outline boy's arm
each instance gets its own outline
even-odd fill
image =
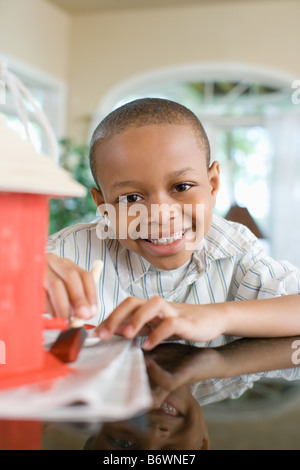
[[[102,339],[108,339],[114,334],[121,334],[128,338],[132,338],[140,334],[149,336],[143,345],[143,349],[151,349],[162,341],[174,336],[186,340],[204,342],[210,341],[223,334],[241,337],[278,337],[295,336],[300,334],[300,295],[289,295],[266,300],[240,301],[199,305],[169,303],[158,297],[154,297],[148,301],[134,298],[129,298],[119,305],[111,315],[96,329]]]
[[[145,353],[146,362],[148,373],[151,379],[170,392],[187,383],[194,383],[213,378],[228,378],[243,375],[254,374],[271,371],[280,371],[296,367],[293,362],[292,351],[292,345],[295,340],[299,341],[299,337],[292,337],[288,338],[248,339],[238,340],[216,348],[201,348],[178,344],[164,343],[153,350]],[[174,362],[164,363],[164,354],[174,358]]]
[[[84,270],[68,259],[59,257],[51,253],[47,253],[47,269],[45,285],[46,291],[46,312],[51,314],[56,317],[61,317],[68,318],[75,316],[84,319],[89,319],[97,313],[97,295],[95,282],[90,272]]]
[[[231,302],[223,306],[226,314],[226,334],[244,337],[286,337],[300,334],[300,294],[282,296],[269,299],[248,301]]]

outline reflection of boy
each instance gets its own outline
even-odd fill
[[[230,398],[234,399],[239,397],[263,377],[265,379],[280,378],[287,381],[300,380],[300,368],[294,369],[291,357],[291,345],[294,338],[272,338],[268,339],[242,339],[217,348],[200,348],[178,343],[163,343],[153,350],[145,353],[145,361],[152,391],[153,407],[149,413],[122,422],[104,423],[99,433],[90,437],[85,445],[85,449],[107,449],[124,450],[153,449],[209,449],[210,445],[207,426],[205,422],[205,405],[218,402]]]
[[[140,416],[137,424],[137,420],[131,420],[119,422],[104,423],[99,433],[90,437],[85,446],[85,450],[155,450],[209,450],[210,444],[207,427],[202,409],[195,398],[192,395],[188,384],[179,388],[168,395],[162,403],[160,407],[154,408],[145,416],[143,422]],[[193,463],[190,459],[189,463]]]
[[[109,339],[114,332],[130,338],[138,334],[149,335],[144,345],[145,349],[153,347],[165,338],[176,337],[191,341],[219,344],[225,341],[224,335],[239,336],[287,336],[299,334],[300,279],[299,270],[287,263],[278,262],[265,255],[256,239],[248,229],[213,215],[213,211],[219,186],[219,166],[217,162],[210,164],[209,144],[202,126],[193,113],[176,103],[158,99],[143,99],[127,104],[111,113],[96,129],[91,143],[91,167],[98,187],[90,190],[97,206],[109,205],[114,207],[117,217],[113,228],[116,237],[110,240],[97,238],[97,223],[85,224],[67,228],[50,238],[49,245],[47,287],[49,312],[61,316],[75,315],[88,318],[97,325],[100,338]],[[137,203],[146,206],[149,216],[147,223],[150,236],[141,238],[117,238],[125,214],[127,227],[135,218],[128,213]],[[187,224],[179,228],[176,212],[166,210],[159,222],[152,226],[151,207],[154,203],[170,207],[174,204],[191,207]],[[98,287],[99,310],[96,315],[97,292],[88,272],[95,258],[104,260],[104,267]],[[202,233],[200,242],[195,248],[187,244],[189,232]],[[203,208],[201,221],[196,210],[199,205]]]
[[[162,380],[162,385],[160,378],[164,373],[163,367],[159,369],[159,373],[151,374],[152,368],[150,364],[149,382],[152,390],[153,406],[148,413],[131,419],[120,421],[103,423],[99,432],[90,436],[84,446],[84,450],[156,450],[177,449],[208,450],[210,446],[207,427],[202,409],[191,393],[189,381],[189,377],[177,386],[172,379],[172,374],[168,375],[167,380]],[[167,348],[167,359],[176,365],[185,359],[186,350],[183,345],[166,344]],[[156,361],[165,358],[165,350],[158,347],[154,351]],[[193,354],[189,351],[200,350],[201,349],[188,347],[188,358]],[[168,387],[174,383],[174,387],[169,390],[165,386],[166,381]]]

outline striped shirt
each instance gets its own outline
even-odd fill
[[[212,225],[199,250],[195,251],[189,261],[179,269],[167,271],[155,268],[146,260],[137,254],[124,248],[116,239],[99,239],[96,232],[98,220],[92,223],[75,225],[64,229],[49,238],[47,251],[69,259],[82,268],[90,270],[94,260],[101,259],[105,264],[98,285],[98,296],[99,312],[90,322],[95,325],[100,323],[125,299],[130,296],[148,299],[154,296],[161,296],[167,301],[202,305],[230,301],[239,301],[272,298],[278,296],[300,293],[300,273],[298,269],[287,262],[276,261],[266,255],[258,240],[245,226],[231,222],[214,215]],[[233,339],[232,338],[220,337],[212,342],[200,344],[204,346],[218,346]]]
[[[66,228],[50,237],[48,241],[48,250],[59,256],[68,258],[84,269],[89,270],[96,259],[103,259],[104,267],[98,285],[98,297],[99,311],[97,316],[90,322],[95,325],[101,323],[127,296],[134,296],[146,299],[158,295],[171,302],[182,302],[194,304],[204,304],[218,302],[262,299],[291,294],[300,293],[300,273],[297,268],[286,262],[278,262],[267,256],[259,242],[246,227],[214,216],[211,229],[203,241],[202,248],[193,254],[190,260],[181,268],[170,271],[159,270],[135,253],[127,250],[116,240],[100,240],[96,232],[98,221],[87,224],[80,224]],[[265,373],[249,374],[226,378],[212,378],[191,384],[191,392],[202,406],[229,398],[237,398],[262,378],[272,379],[277,378],[290,381],[300,380],[300,367],[283,371],[270,371]],[[195,344],[204,347],[216,347],[236,339],[228,336],[221,336],[210,342]]]
[[[204,380],[191,384],[191,392],[200,405],[202,406],[222,401],[228,399],[234,399],[238,398],[248,390],[253,388],[256,382],[263,380],[265,384],[273,380],[277,381],[282,385],[285,381],[290,382],[294,382],[295,386],[299,387],[298,382],[300,379],[300,368],[298,367],[282,370],[277,370],[247,374],[225,378],[212,378]]]

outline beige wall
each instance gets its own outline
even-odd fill
[[[67,81],[69,74],[69,56],[71,18],[65,13],[53,7],[42,0],[0,0],[0,52],[25,63],[54,77],[62,80]]]
[[[204,61],[222,61],[239,62],[274,68],[300,77],[299,45],[300,41],[299,19],[300,15],[300,2],[296,0],[270,0],[233,2],[226,5],[217,4],[212,5],[149,9],[109,12],[70,16],[48,5],[45,0],[0,0],[0,52],[5,52],[68,82],[70,91],[68,127],[69,134],[81,141],[86,138],[90,118],[102,96],[113,86],[130,76],[161,67],[183,63],[196,63]]]
[[[251,2],[247,0],[239,3],[235,2],[224,5],[191,6],[182,8],[109,12],[73,17],[72,27],[70,83],[72,99],[70,105],[70,132],[83,137],[89,118],[101,96],[118,82],[132,75],[159,67],[189,62],[214,61],[234,61],[271,67],[300,76],[299,46],[300,42],[300,2],[296,0],[266,1]]]

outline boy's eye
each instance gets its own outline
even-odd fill
[[[111,444],[120,449],[130,449],[135,446],[135,443],[131,441],[120,438],[115,437],[111,436],[107,436]]]
[[[136,194],[132,194],[130,195],[120,196],[119,199],[119,203],[128,203],[126,204],[137,202],[142,198]]]
[[[188,183],[181,183],[179,184],[178,184],[174,186],[174,190],[177,192],[180,192],[187,191],[192,185]]]

